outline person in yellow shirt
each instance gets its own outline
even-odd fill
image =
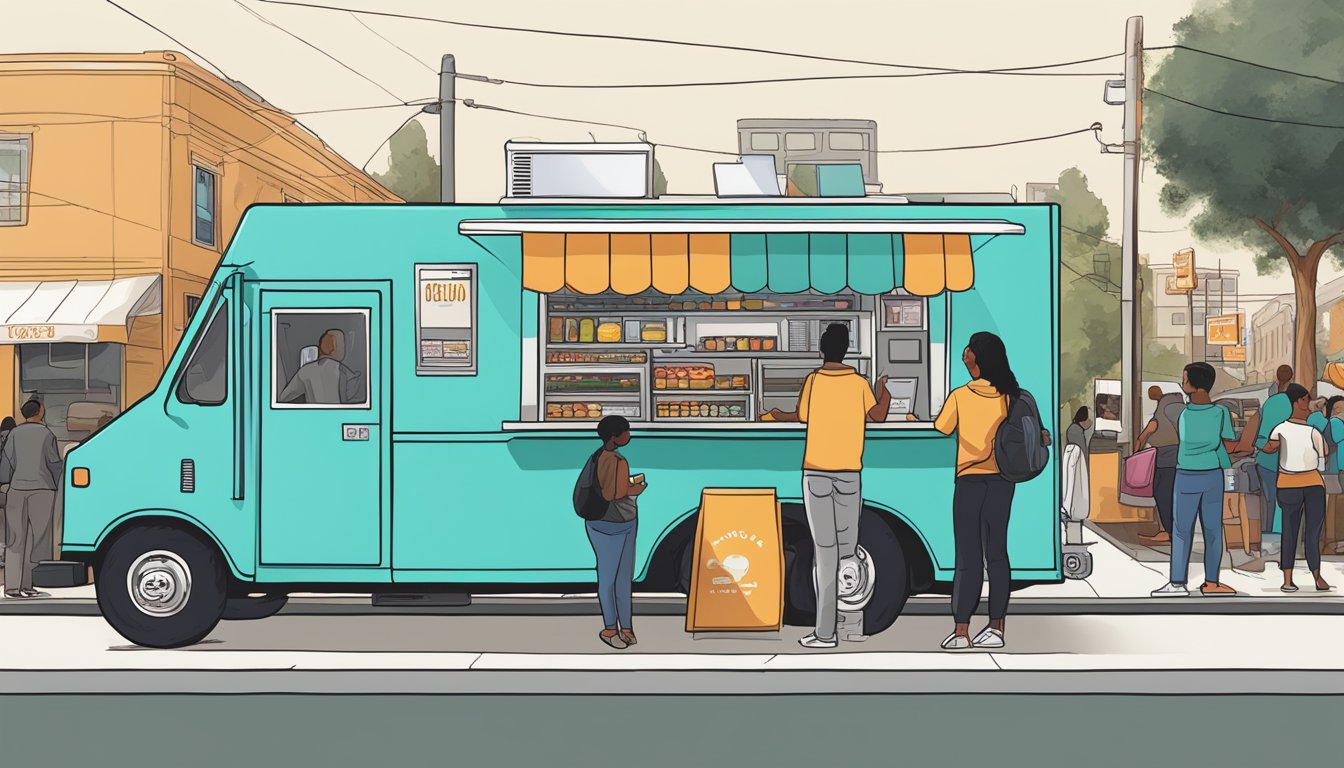
[[[861,476],[866,421],[885,422],[892,401],[884,376],[879,379],[876,397],[867,379],[843,362],[849,343],[849,327],[838,323],[829,325],[819,341],[824,364],[805,379],[796,412],[788,413],[774,408],[769,415],[776,421],[807,423],[803,471],[805,507],[815,549],[817,605],[815,631],[799,641],[805,648],[836,648],[839,567],[842,560],[856,555],[862,501]]]
[[[1009,599],[1011,569],[1008,556],[1007,533],[1015,485],[1000,475],[993,450],[998,429],[1007,416],[1009,400],[1022,393],[1001,339],[989,331],[973,334],[961,358],[973,380],[951,392],[934,424],[945,435],[957,434],[957,444],[953,515],[955,567],[952,601],[955,631],[942,642],[943,649],[963,649],[972,647],[999,648],[1004,646],[1005,617]],[[989,624],[972,640],[969,633],[970,620],[979,606],[984,570],[989,574]],[[1042,432],[1042,444],[1049,445],[1049,432]]]

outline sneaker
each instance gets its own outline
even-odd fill
[[[983,631],[976,636],[972,642],[972,646],[978,648],[1003,648],[1005,644],[1004,634],[1000,631],[990,627],[986,627]]]
[[[31,588],[26,589],[21,589],[20,591],[23,596],[27,598],[48,598],[52,596],[48,593]]]
[[[5,590],[4,597],[8,599],[24,599],[26,596],[19,590]]]
[[[1238,593],[1233,587],[1220,583],[1211,584],[1207,583],[1200,588],[1201,595],[1218,597],[1223,596],[1234,596]]]
[[[600,632],[598,637],[602,642],[615,649],[622,650],[626,648],[627,644],[619,634],[614,634],[609,636]]]
[[[807,648],[834,648],[839,644],[835,638],[827,639],[817,637],[814,633],[810,633],[798,641],[800,645]]]
[[[941,647],[945,650],[954,650],[967,649],[972,647],[970,638],[966,636],[957,634],[955,632],[950,635],[942,642]]]
[[[1280,587],[1280,590],[1285,593],[1293,593],[1299,591],[1299,589],[1296,585],[1292,584],[1288,584]]]
[[[1150,593],[1152,597],[1188,597],[1189,591],[1185,585],[1169,582],[1165,586]]]

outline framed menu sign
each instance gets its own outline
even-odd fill
[[[416,265],[417,310],[416,315],[417,375],[474,375],[477,370],[477,281],[476,264],[452,264],[448,265]]]

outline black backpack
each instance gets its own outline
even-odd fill
[[[1042,439],[1042,421],[1034,398],[1024,389],[1017,398],[1010,398],[1007,416],[998,428],[994,442],[994,454],[1001,476],[1010,482],[1021,483],[1034,479],[1043,472],[1049,459],[1049,452]]]
[[[598,449],[586,462],[576,482],[573,493],[573,505],[575,513],[581,518],[587,521],[596,521],[604,517],[609,509],[610,503],[603,497],[600,486],[596,478],[596,467],[597,461],[604,449]]]

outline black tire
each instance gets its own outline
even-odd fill
[[[864,634],[877,634],[889,628],[901,614],[909,596],[910,580],[908,561],[896,535],[888,524],[875,511],[864,509],[860,519],[859,544],[873,560],[876,572],[874,591],[864,610]],[[814,558],[813,542],[805,525],[786,526],[785,547],[785,623],[797,626],[814,626],[816,611],[815,590],[812,578]]]
[[[101,613],[115,631],[134,644],[154,648],[175,648],[194,644],[205,638],[216,626],[223,614],[226,601],[227,573],[222,556],[214,546],[201,537],[174,527],[162,525],[146,525],[123,532],[112,542],[102,560],[95,583],[98,603]],[[190,585],[183,604],[171,615],[155,616],[139,608],[131,593],[128,581],[131,569],[142,556],[155,551],[169,552],[190,571]]]
[[[245,597],[231,597],[227,599],[222,616],[222,620],[256,620],[271,617],[284,608],[288,599],[288,595],[267,595],[259,598]]]

